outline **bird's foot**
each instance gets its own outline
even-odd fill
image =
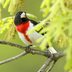
[[[31,51],[31,46],[33,45],[30,45],[26,47],[25,51],[28,53]]]

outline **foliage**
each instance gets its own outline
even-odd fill
[[[0,20],[0,29],[1,31],[0,32],[1,34],[7,30],[7,32],[5,33],[5,38],[4,38],[5,40],[9,40],[12,39],[15,36],[15,32],[17,32],[15,31],[15,26],[14,26],[14,16],[7,17]],[[22,9],[23,9],[23,7],[24,5],[21,4],[24,4],[24,2],[23,2],[24,0],[3,0],[2,1],[0,0],[0,5],[2,5],[3,6],[3,8],[6,8],[7,6],[10,6],[8,7],[8,12],[10,12],[11,15],[14,15],[17,11],[21,11],[22,10],[23,11]],[[32,14],[27,13],[28,17],[32,18],[32,19],[37,19],[37,17]],[[0,9],[1,9],[1,6],[0,6]],[[1,12],[1,11],[0,11]],[[1,14],[1,13],[0,13]]]
[[[45,47],[47,43],[51,46],[53,46],[57,48],[65,48],[66,56],[66,64],[65,69],[70,71],[72,67],[72,27],[71,29],[72,25],[72,1],[70,0],[43,0],[43,1],[40,8],[43,13],[44,14],[42,14],[44,18],[38,25],[34,27],[35,28],[28,33],[30,33],[34,31],[35,30],[41,30],[39,29],[44,28],[39,32],[42,33],[46,32],[47,33],[43,36],[45,37],[43,37],[36,41],[39,42],[43,39],[43,41],[41,45],[40,44],[41,49],[45,49]],[[8,10],[12,15],[18,11],[23,9],[24,0],[1,0],[0,2],[5,9],[8,5],[9,6],[8,9]],[[13,24],[13,20],[12,17],[7,17],[4,21],[4,19],[0,21],[0,26],[1,32],[2,32],[7,29],[9,30],[10,26],[12,27],[11,25]],[[13,32],[15,31],[11,32],[9,33],[15,33]],[[31,16],[32,18],[32,15]],[[5,25],[7,26],[4,26]]]
[[[43,16],[46,17],[43,21],[44,21],[44,24],[43,22],[39,24],[44,25],[45,23],[45,22],[50,21],[50,25],[46,28],[48,29],[43,29],[43,33],[45,31],[47,31],[47,33],[45,37],[50,41],[47,42],[51,41],[50,42],[52,41],[52,46],[53,44],[54,43],[56,47],[61,48],[65,48],[66,50],[66,54],[67,62],[65,68],[66,70],[70,70],[72,67],[72,27],[71,29],[72,25],[72,1],[70,0],[44,0],[41,6],[41,8],[43,12]],[[41,27],[39,26],[37,27],[36,28],[36,29]],[[44,43],[45,45],[45,42]]]

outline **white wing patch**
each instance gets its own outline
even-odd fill
[[[34,32],[33,33],[28,35],[30,38],[30,39],[32,42],[33,43],[38,39],[42,37],[42,35],[38,33],[36,31]],[[30,28],[29,26],[28,31],[32,29],[33,27],[33,25],[30,21]]]
[[[28,36],[32,42],[32,43],[36,43],[35,42],[37,39],[42,37],[42,35],[36,32],[32,32],[34,33],[28,35]],[[30,45],[31,43],[25,39],[24,35],[20,32],[18,32],[18,34],[20,38],[26,45]],[[31,30],[33,27],[33,25],[30,21],[30,26],[27,31]]]
[[[24,35],[20,32],[18,32],[18,34],[20,38],[26,45],[30,45],[30,43],[25,39]]]
[[[35,31],[36,32],[32,32],[34,33],[28,35],[33,44],[37,41],[36,40],[44,36],[40,34]],[[26,45],[30,45],[31,43],[25,39],[24,35],[22,33],[18,32],[20,38]],[[53,47],[49,47],[48,49],[53,55],[53,53],[57,53],[57,52]],[[32,29],[33,27],[33,25],[30,21],[30,26],[27,31]]]

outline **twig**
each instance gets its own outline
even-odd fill
[[[45,72],[46,68],[49,66],[52,61],[52,59],[51,58],[47,59],[47,60],[43,65],[38,71],[39,72]]]
[[[53,61],[52,65],[50,65],[50,66],[46,72],[50,72],[54,66],[56,62],[57,61]]]
[[[28,53],[24,51],[24,52],[21,53],[13,57],[6,59],[2,61],[0,61],[0,65],[10,62],[19,58],[26,55]]]
[[[38,71],[39,72],[46,72],[47,67],[49,66],[52,61],[57,61],[57,60],[65,55],[64,53],[60,53],[52,54],[50,52],[37,50],[32,48],[34,48],[32,45],[31,47],[29,46],[24,47],[24,46],[14,43],[5,41],[1,41],[0,39],[0,44],[8,45],[16,47],[25,51],[23,52],[22,53],[18,55],[7,59],[0,62],[0,66],[2,64],[8,63],[6,62],[10,62],[23,56],[29,53],[34,54],[40,55],[44,56],[48,58],[47,60],[43,65]],[[49,70],[50,72],[53,67],[55,63],[51,64],[53,65],[48,69],[48,72]],[[29,47],[29,48],[28,49],[28,47]]]
[[[52,69],[54,65],[59,58],[63,57],[63,54],[59,53],[55,53],[57,54],[50,55],[52,56],[48,59],[47,60],[43,65],[38,71],[39,72],[46,72],[47,67],[50,66],[47,71],[48,72],[50,72]],[[51,63],[51,62],[53,62],[52,66]]]
[[[25,47],[21,45],[14,43],[1,40],[0,39],[0,44],[8,45],[16,47],[20,49],[25,50],[27,49],[29,53],[34,54],[42,55],[43,56],[50,57],[51,55],[51,53],[50,52],[46,52],[38,50],[31,48],[28,46]],[[29,48],[28,49],[28,47],[29,47]]]
[[[51,53],[49,52],[47,52],[35,49],[32,47],[31,49],[29,46],[27,46],[24,47],[24,46],[14,43],[1,40],[0,39],[0,44],[9,45],[10,46],[14,46],[15,47],[23,50],[28,49],[28,47],[29,47],[29,52],[29,53],[34,54],[43,55],[41,56],[51,57]],[[57,53],[55,56],[54,54],[55,58],[54,56],[55,59],[58,58],[62,57],[66,54],[62,53]]]
[[[5,41],[1,40],[0,39],[0,44],[8,45],[16,47],[20,49],[24,49],[27,48],[23,46],[15,43]]]

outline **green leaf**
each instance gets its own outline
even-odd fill
[[[69,47],[66,52],[67,54],[66,58],[67,56],[67,62],[65,68],[67,70],[68,70],[72,69],[72,40],[70,38],[69,41]]]
[[[3,6],[3,8],[6,8],[9,4],[11,0],[6,0]]]
[[[37,19],[37,17],[35,15],[28,13],[27,12],[27,16],[32,19]]]
[[[5,0],[0,0],[0,4],[2,4],[3,5]]]

